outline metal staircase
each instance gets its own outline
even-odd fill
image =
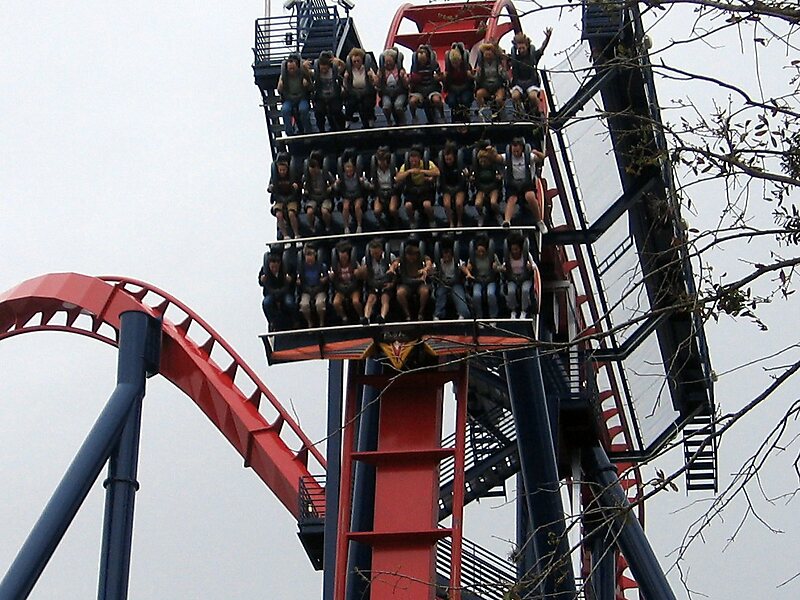
[[[511,562],[498,556],[469,540],[463,538],[461,555],[462,559],[461,596],[462,600],[506,600],[516,581],[516,568]],[[452,547],[449,539],[443,539],[437,545],[436,563],[437,579],[440,583],[447,580],[452,557]],[[437,590],[437,598],[449,598],[446,588]]]
[[[511,412],[499,406],[481,420],[471,417],[468,423],[468,439],[472,441],[466,445],[465,466],[465,504],[482,497],[505,496],[505,481],[519,471],[519,465],[513,416]],[[442,462],[440,477],[439,520],[449,517],[452,505],[454,461],[451,457]],[[454,442],[454,435],[444,441],[443,445],[448,446]],[[477,446],[474,440],[479,440]]]
[[[683,430],[684,455],[687,468],[685,474],[687,491],[718,491],[717,460],[717,440],[714,435],[716,430],[714,415],[695,415],[685,426]]]

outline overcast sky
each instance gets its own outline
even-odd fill
[[[267,368],[258,335],[263,329],[256,275],[265,243],[274,230],[263,194],[268,175],[268,148],[263,113],[251,72],[253,21],[264,13],[264,1],[216,2],[140,2],[134,5],[6,0],[0,12],[0,244],[0,290],[47,272],[72,271],[95,275],[116,274],[143,279],[174,294],[198,312],[240,352],[284,404],[294,410],[312,440],[324,436],[324,364]],[[130,598],[318,598],[320,583],[296,537],[296,523],[190,400],[159,378],[150,379],[145,401]],[[0,348],[0,569],[4,573],[114,386],[116,351],[92,340],[61,334],[28,334],[2,342]],[[795,567],[780,558],[797,555],[798,523],[792,505],[782,498],[772,506],[760,500],[759,513],[784,534],[773,534],[749,518],[735,543],[722,552],[742,513],[740,505],[689,554],[690,585],[713,598],[747,597],[759,592],[772,598],[797,598],[797,583],[776,590],[773,586],[794,575]],[[97,484],[31,597],[38,598],[86,598],[95,595],[104,490]],[[666,566],[686,527],[705,506],[682,491],[649,504],[647,532]],[[777,348],[783,341],[725,321],[709,330],[716,369],[720,374],[752,357],[752,347]],[[732,435],[721,453],[722,483],[759,441],[774,416],[793,398],[786,392],[755,417],[752,428]],[[362,1],[354,13],[366,48],[379,50],[398,2]],[[716,391],[726,411],[746,402],[763,386],[767,376],[755,367],[722,377]],[[764,481],[771,496],[792,486],[790,451]],[[528,25],[535,40],[556,14]],[[766,317],[776,326],[784,315],[778,307]],[[575,30],[563,25],[556,34],[570,39]],[[677,455],[658,465],[666,470],[678,463]],[[489,539],[487,545],[503,548],[503,541]],[[720,198],[704,198],[712,208]],[[754,258],[767,250],[751,249]]]

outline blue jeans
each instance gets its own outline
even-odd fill
[[[489,318],[497,318],[498,314],[497,285],[495,282],[482,283],[480,282],[474,282],[472,290],[472,301],[475,318],[484,318],[482,304],[482,300],[485,293],[489,311]]]
[[[529,312],[532,301],[531,292],[533,282],[527,279],[519,284],[513,281],[508,281],[507,286],[506,303],[510,311],[516,311],[521,304],[521,311]],[[522,303],[518,303],[518,292],[521,302]]]
[[[466,89],[461,91],[450,91],[447,93],[446,102],[449,107],[453,111],[460,106],[468,109],[471,105],[473,100],[473,91],[470,89]]]
[[[452,299],[454,305],[457,313],[460,317],[469,318],[469,309],[466,302],[466,294],[463,285],[459,284],[448,285],[441,283],[437,287],[435,293],[435,307],[434,316],[442,319],[445,315],[446,305],[448,297]]]
[[[280,330],[290,328],[296,307],[295,297],[293,293],[288,292],[286,293],[268,294],[263,297],[262,304],[262,309],[273,330]]]
[[[297,114],[299,133],[311,133],[310,108],[308,99],[293,100],[287,99],[282,102],[281,110],[284,126],[285,133],[292,136],[295,132],[292,123],[292,115]]]

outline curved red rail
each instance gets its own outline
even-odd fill
[[[398,45],[414,50],[421,44],[428,44],[434,49],[441,61],[453,42],[463,42],[468,49],[485,40],[498,40],[510,31],[521,32],[521,24],[515,8],[511,0],[487,0],[478,2],[460,3],[414,5],[407,3],[399,7],[389,28],[386,41],[386,48]],[[399,31],[404,20],[411,21],[417,28],[417,32],[403,33]],[[500,21],[505,17],[510,20],[505,22]]]
[[[295,518],[299,512],[299,484],[302,476],[307,487],[312,480],[307,462],[314,460],[314,471],[324,472],[326,465],[321,453],[253,371],[221,336],[188,307],[169,294],[141,281],[117,277],[94,277],[72,273],[45,275],[25,282],[0,295],[0,340],[32,331],[61,331],[80,334],[116,346],[120,313],[130,310],[143,311],[162,320],[162,344],[160,373],[188,395],[210,419]],[[264,397],[276,415],[270,422],[259,410]],[[176,322],[164,317],[168,310],[180,319]],[[254,390],[247,396],[240,388],[246,384]],[[221,367],[211,356],[212,352],[227,365]],[[291,448],[290,443],[299,444],[297,451]],[[240,371],[240,385],[234,381]],[[321,493],[310,497],[324,497]]]

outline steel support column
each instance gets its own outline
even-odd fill
[[[574,577],[569,555],[569,545],[567,537],[551,423],[537,350],[524,348],[505,353],[505,365],[512,411],[514,415],[521,470],[526,492],[526,500],[538,563],[537,576],[541,578],[541,590],[545,598],[560,600],[572,600],[576,594]]]
[[[590,535],[591,563],[591,570],[587,578],[587,586],[592,592],[594,600],[616,600],[616,565],[617,551],[611,531],[605,524],[597,524],[596,528]]]
[[[351,531],[369,531],[373,529],[375,494],[375,467],[359,460],[354,467],[353,493]],[[364,385],[361,389],[361,402],[356,443],[356,452],[373,451],[377,449],[379,429],[380,406],[377,389]],[[346,599],[354,600],[366,597],[369,584],[368,574],[371,569],[371,548],[365,544],[351,541],[348,564],[348,575],[356,572],[365,573],[363,577],[348,576]],[[365,375],[379,375],[383,371],[381,364],[374,360],[368,360],[365,369]]]
[[[515,559],[518,581],[523,582],[530,581],[531,577],[535,577],[535,566],[537,562],[535,551],[535,546],[531,537],[533,533],[528,513],[528,505],[522,473],[518,473],[516,477],[517,486],[516,505],[516,555]],[[532,593],[522,593],[523,598],[529,597]]]
[[[616,471],[601,447],[586,448],[583,453],[584,471],[588,480],[593,483],[592,491],[610,529],[629,565],[634,577],[645,597],[649,600],[676,600],[668,581],[620,484]]]
[[[98,589],[98,600],[123,600],[127,597],[134,513],[135,495],[139,488],[137,474],[141,421],[142,403],[140,398],[131,409],[119,441],[109,460],[108,476],[104,483],[106,490],[105,510]]]
[[[133,409],[143,396],[145,376],[157,363],[158,342],[153,340],[154,333],[161,331],[152,317],[140,312],[124,312],[120,320],[119,352],[117,385],[108,402],[99,416],[5,576],[0,584],[0,598],[24,599],[28,596],[117,443]]]
[[[323,565],[323,600],[333,600],[334,594],[337,534],[341,465],[342,431],[342,418],[344,361],[333,361],[329,361],[326,454],[327,465],[326,474],[325,497],[324,546]]]

